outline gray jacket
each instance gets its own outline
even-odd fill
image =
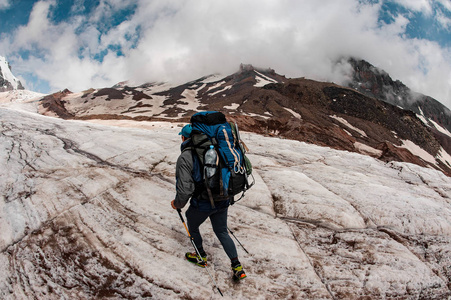
[[[193,177],[193,169],[195,169],[191,144],[191,140],[187,140],[181,145],[182,152],[177,161],[176,166],[176,194],[174,204],[176,208],[183,208],[190,199],[194,199],[194,204],[198,210],[209,211],[229,206],[230,200],[229,198],[223,200],[215,201],[215,207],[212,206],[206,189],[199,188],[196,192],[196,183]],[[195,196],[195,199],[192,197]]]
[[[195,184],[194,180],[192,176],[193,168],[193,163],[192,152],[188,149],[185,150],[187,151],[183,151],[177,160],[176,167],[176,194],[174,203],[175,207],[179,208],[183,208],[190,199],[194,193],[195,189]]]

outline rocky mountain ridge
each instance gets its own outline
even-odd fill
[[[361,153],[387,161],[403,161],[439,169],[449,176],[451,172],[451,134],[445,129],[440,130],[422,121],[427,117],[418,115],[413,112],[363,94],[354,89],[326,82],[320,82],[303,78],[290,79],[278,74],[273,69],[259,69],[249,65],[241,65],[239,71],[229,76],[210,75],[178,86],[172,86],[162,83],[149,83],[131,88],[123,83],[110,88],[93,89],[78,93],[72,93],[67,90],[44,97],[41,103],[41,113],[55,115],[67,119],[117,119],[189,121],[190,116],[200,110],[217,110],[222,111],[239,124],[241,129],[258,133],[307,142],[336,149]]]
[[[3,56],[0,56],[0,92],[10,91],[15,90],[24,90],[24,87],[23,87],[21,82],[12,74],[10,65],[7,61]]]
[[[373,97],[404,109],[412,111],[430,128],[436,138],[450,154],[451,149],[451,143],[448,132],[451,132],[451,110],[436,100],[431,97],[415,92],[398,80],[393,80],[389,74],[365,61],[352,58],[348,60],[354,71],[352,79],[348,84],[348,86],[370,97]],[[446,129],[445,132],[442,128]]]
[[[366,95],[412,111],[419,115],[424,116],[429,124],[433,121],[441,125],[449,131],[451,131],[451,111],[445,106],[431,97],[415,92],[398,80],[393,80],[388,73],[381,69],[377,68],[364,60],[358,60],[351,57],[348,61],[354,70],[352,79],[348,84],[348,86]]]

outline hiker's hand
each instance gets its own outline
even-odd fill
[[[177,209],[177,207],[175,207],[174,201],[176,200],[172,200],[171,202],[171,206],[173,209]]]

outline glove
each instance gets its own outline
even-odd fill
[[[172,200],[171,202],[171,206],[173,209],[177,209],[177,207],[175,207],[175,203],[173,202],[176,200]]]

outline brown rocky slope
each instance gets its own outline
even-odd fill
[[[320,82],[302,78],[288,79],[269,69],[258,69],[248,65],[241,65],[240,70],[236,73],[226,77],[208,76],[173,88],[156,82],[136,87],[122,85],[111,88],[98,90],[90,90],[83,93],[71,94],[65,92],[47,97],[42,100],[43,113],[57,113],[61,118],[78,119],[120,119],[188,121],[190,116],[199,110],[218,110],[224,112],[244,130],[307,142],[336,149],[362,153],[376,157],[384,161],[403,161],[438,169],[451,176],[451,162],[446,159],[450,152],[451,137],[443,134],[439,140],[435,130],[425,124],[413,112],[363,94],[353,89],[326,82]],[[413,144],[426,154],[426,158],[405,145]]]

